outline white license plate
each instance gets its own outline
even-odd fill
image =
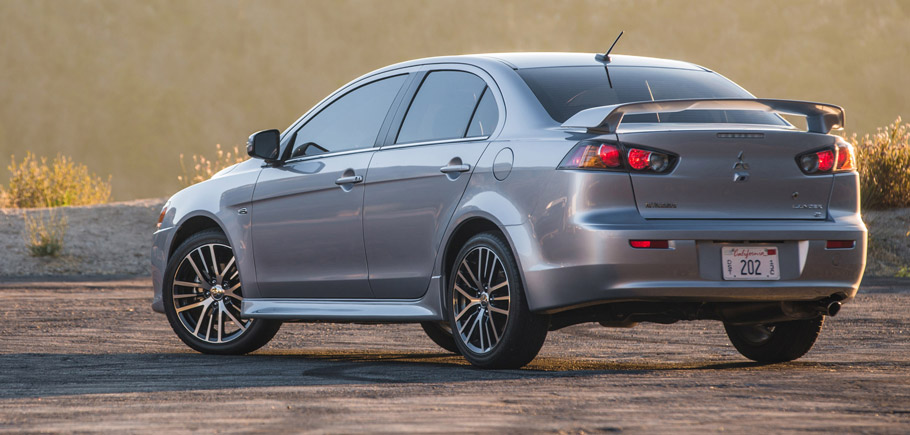
[[[722,264],[724,280],[779,280],[779,264],[777,247],[751,247],[729,246],[722,248]]]

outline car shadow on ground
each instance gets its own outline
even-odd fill
[[[310,386],[352,384],[442,383],[599,376],[636,376],[657,372],[695,370],[828,370],[857,363],[794,362],[785,364],[766,365],[748,362],[725,362],[714,360],[696,360],[679,363],[641,362],[618,362],[547,357],[539,357],[525,368],[517,370],[481,370],[468,365],[461,356],[445,353],[405,353],[360,351],[354,352],[302,350],[287,350],[256,353],[245,356],[216,356],[187,353],[134,353],[100,354],[28,353],[0,355],[0,399],[28,398],[67,395],[181,391],[286,386]]]

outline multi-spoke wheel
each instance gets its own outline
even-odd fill
[[[452,268],[448,283],[448,313],[453,336],[461,353],[474,365],[486,368],[518,368],[530,362],[538,353],[547,335],[548,321],[547,316],[531,313],[527,304],[517,265],[508,246],[499,234],[483,233],[472,237],[462,248]]]
[[[474,248],[465,255],[455,271],[453,307],[455,325],[465,346],[475,353],[487,353],[498,344],[508,322],[510,298],[508,277],[502,262],[490,247],[479,246]]]
[[[218,231],[207,231],[192,236],[179,247],[169,261],[164,285],[166,314],[172,327],[180,338],[189,346],[201,352],[221,354],[241,354],[255,350],[267,343],[274,335],[280,326],[280,322],[241,318],[241,306],[243,295],[239,269],[233,251],[226,237]]]
[[[758,362],[780,362],[791,361],[799,358],[809,351],[816,341],[823,326],[824,320],[823,315],[813,319],[782,322],[773,324],[745,325],[733,325],[725,324],[725,330],[733,345],[743,356]]]

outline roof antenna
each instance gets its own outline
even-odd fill
[[[614,42],[607,51],[603,54],[597,54],[595,57],[596,60],[608,63],[611,61],[610,54],[612,50],[621,37],[625,31],[621,31]]]
[[[615,46],[619,39],[620,39],[624,32],[622,30],[614,42],[605,54],[597,54],[594,58],[598,61],[604,62],[604,66],[606,74],[608,79],[608,83],[611,89],[613,88],[611,78],[609,73],[608,64],[611,60],[610,53]]]

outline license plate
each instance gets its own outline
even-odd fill
[[[722,248],[722,264],[724,280],[779,280],[779,264],[777,247],[743,247],[729,246]]]

